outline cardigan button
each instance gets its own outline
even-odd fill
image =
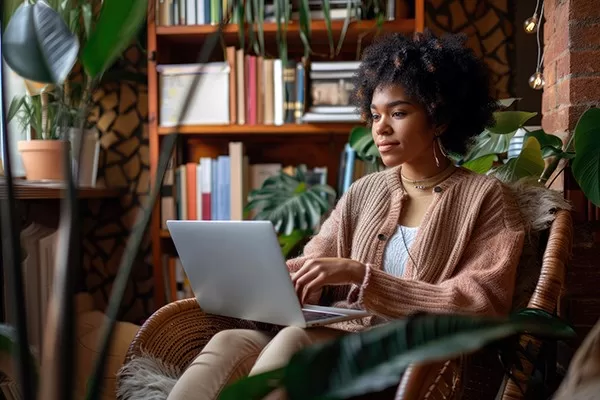
[[[377,234],[379,235],[377,236],[380,241],[385,241],[387,238],[385,234],[379,233],[381,234]]]
[[[435,186],[433,190],[435,191],[433,192],[440,193],[442,192],[442,188],[439,186]]]

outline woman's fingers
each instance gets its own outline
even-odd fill
[[[301,304],[306,304],[310,296],[322,289],[324,285],[325,281],[325,274],[319,274],[313,279],[304,286],[301,299]]]
[[[299,299],[302,299],[303,291],[304,287],[317,277],[319,275],[319,271],[316,269],[311,269],[296,279],[295,285],[295,290],[297,295]]]

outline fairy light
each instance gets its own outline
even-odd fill
[[[532,89],[537,90],[543,89],[545,82],[542,71],[543,56],[544,56],[540,40],[540,36],[539,21],[541,21],[543,17],[544,9],[544,4],[542,1],[540,12],[540,16],[538,21],[537,16],[537,9],[539,4],[539,0],[536,5],[536,9],[533,16],[525,22],[525,30],[529,33],[527,22],[535,17],[535,23],[533,23],[534,27],[531,29],[534,29],[536,33],[537,43],[537,61],[536,70],[534,74],[529,78],[529,85]]]
[[[539,23],[541,19],[542,18],[538,19],[538,13],[537,15],[539,4],[539,0],[537,0],[535,8],[533,15],[525,20],[524,24],[524,28],[525,32],[531,34],[536,33],[539,29]]]

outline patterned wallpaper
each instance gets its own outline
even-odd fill
[[[465,33],[468,38],[468,44],[479,56],[483,57],[490,69],[493,89],[497,98],[502,98],[514,96],[513,80],[514,68],[514,27],[513,6],[511,0],[426,0],[426,26],[438,35],[448,32],[457,33]]]

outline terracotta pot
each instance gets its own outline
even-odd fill
[[[61,181],[65,178],[63,163],[64,152],[69,150],[69,142],[61,140],[28,140],[18,142],[18,149],[20,153],[25,171],[27,180],[44,180]]]

